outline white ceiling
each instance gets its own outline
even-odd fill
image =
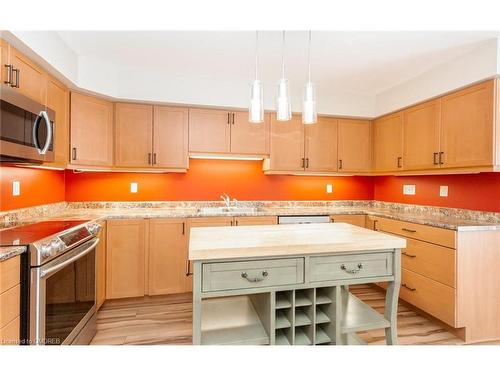
[[[312,73],[319,90],[333,86],[342,91],[365,95],[375,95],[412,78],[438,65],[451,60],[470,51],[486,40],[497,37],[499,32],[338,32],[318,31],[312,33]],[[250,81],[254,76],[255,32],[229,31],[62,31],[58,33],[66,44],[80,56],[96,58],[118,66],[133,66],[162,73],[169,76],[229,81]],[[302,85],[306,78],[307,32],[301,31],[287,32],[286,61],[287,75],[292,85]],[[281,33],[276,31],[265,31],[260,33],[260,69],[262,79],[266,82],[276,82],[280,75]]]

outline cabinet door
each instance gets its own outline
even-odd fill
[[[251,217],[247,216],[244,216],[240,217],[234,217],[233,223],[237,226],[258,225],[276,225],[277,223],[277,217],[275,216],[259,216]]]
[[[19,92],[24,95],[31,98],[39,103],[44,104],[46,103],[47,82],[47,75],[42,69],[14,48],[10,47],[10,62],[14,68],[18,70],[17,77],[14,73],[14,81],[18,83],[19,87],[18,88]]]
[[[115,165],[129,167],[145,167],[152,166],[152,148],[153,126],[153,107],[149,105],[128,104],[124,103],[117,103],[115,106]]]
[[[440,98],[405,110],[403,116],[403,157],[405,170],[421,170],[438,168],[439,164],[438,160],[439,152],[440,105]]]
[[[8,43],[0,39],[0,76],[1,82],[0,80],[0,85],[9,85],[9,76],[10,68],[7,66],[10,62],[10,47]]]
[[[305,145],[306,171],[317,172],[337,172],[337,119],[329,118],[323,118],[319,117],[316,124],[304,125],[305,135]]]
[[[338,168],[339,172],[371,172],[372,158],[371,125],[370,121],[349,119],[338,119]]]
[[[107,225],[106,276],[106,299],[133,297],[145,296],[145,281],[147,277],[146,267],[146,263],[147,254],[146,250],[147,242],[147,232],[148,220],[108,220]]]
[[[494,85],[494,81],[489,81],[443,97],[441,103],[442,108],[441,123],[441,134],[442,168],[458,167],[492,166],[493,160]]]
[[[276,171],[304,171],[304,125],[302,124],[300,116],[293,116],[290,121],[283,122],[279,121],[278,122],[274,115],[271,119],[270,161],[270,169]]]
[[[248,111],[244,112],[232,112],[231,117],[231,153],[237,154],[269,155],[270,124],[270,114],[264,114],[264,122],[259,124],[250,123],[248,119]]]
[[[188,168],[188,109],[179,107],[166,107],[154,106],[153,149],[154,156],[153,161],[155,167],[178,168]]]
[[[54,161],[50,163],[44,163],[53,166],[64,167],[68,164],[69,158],[69,92],[67,88],[56,80],[49,76],[47,87],[47,106],[55,111],[55,119],[54,128],[55,132],[54,137]]]
[[[77,165],[100,166],[111,166],[113,161],[113,104],[93,97],[71,92],[71,163]]]
[[[200,227],[212,227],[229,226],[233,225],[233,217],[206,217],[204,218],[196,218],[188,219],[187,223],[188,231],[189,236],[191,228]],[[186,291],[192,291],[192,273],[193,271],[192,262],[189,261],[188,256],[188,252],[187,250],[185,261],[187,272]],[[189,244],[189,238],[188,241]]]
[[[374,121],[374,154],[375,170],[378,172],[386,172],[402,170],[403,161],[402,158],[402,112],[397,112],[397,113],[382,117]]]
[[[177,293],[182,293],[186,291],[187,282],[186,267],[187,248],[186,221],[183,219],[150,219],[150,232],[149,236],[150,240],[149,255],[149,295],[153,295]]]
[[[96,249],[96,308],[99,309],[105,301],[106,297],[106,224],[102,222],[102,227],[98,237],[99,237],[100,241]]]
[[[219,110],[197,109],[189,109],[189,152],[208,153],[230,153],[230,123],[231,117],[228,111]]]

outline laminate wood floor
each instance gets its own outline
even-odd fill
[[[97,317],[97,333],[91,344],[117,345],[130,344],[191,344],[192,325],[192,297],[191,293],[107,301],[100,310]],[[400,303],[398,307],[398,334],[399,344],[407,345],[416,344],[446,344],[450,345],[463,344],[463,341],[444,328],[444,326],[427,318],[407,305]],[[364,285],[350,286],[350,291],[378,311],[383,313],[385,300],[384,291],[374,285]],[[385,338],[384,329],[362,332],[358,334],[370,345],[385,344]]]

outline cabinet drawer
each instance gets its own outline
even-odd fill
[[[304,258],[294,258],[292,259],[283,259],[217,263],[203,264],[202,278],[203,292],[266,287],[285,285],[300,284],[304,282]]]
[[[357,226],[361,227],[365,227],[365,221],[366,215],[357,214],[349,215],[342,215],[338,214],[340,215],[330,215],[330,218],[331,222],[340,223],[346,223]]]
[[[392,253],[378,253],[343,256],[314,256],[310,258],[310,276],[311,282],[338,280],[344,280],[384,276],[389,276],[393,274],[393,258]]]
[[[375,229],[378,230],[403,236],[420,240],[432,243],[451,248],[456,248],[456,231],[445,229],[407,222],[383,218],[376,218]]]
[[[453,327],[455,326],[455,310],[456,302],[455,289],[426,277],[402,268],[402,276],[400,294],[400,298],[425,311]]]
[[[20,337],[20,317],[18,316],[4,327],[0,329],[0,345],[18,345]]]
[[[0,328],[2,328],[10,322],[15,318],[20,315],[20,286],[19,284],[14,287],[0,294]]]
[[[413,239],[407,239],[407,248],[402,250],[402,255],[401,260],[403,268],[417,273],[447,285],[451,287],[455,287],[456,250],[441,246]]]
[[[20,283],[20,256],[16,256],[0,263],[0,294],[7,290]]]

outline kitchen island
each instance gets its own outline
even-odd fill
[[[326,223],[322,224],[264,226],[192,228],[189,244],[189,258],[193,263],[193,344],[268,344],[272,345],[357,344],[363,343],[355,332],[385,328],[387,344],[397,344],[396,320],[400,278],[400,249],[406,247],[407,240],[343,223]],[[348,289],[348,285],[375,282],[388,282],[384,315],[380,314],[351,294]]]

